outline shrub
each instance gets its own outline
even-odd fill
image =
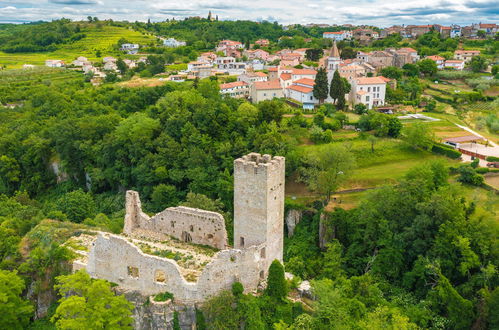
[[[483,174],[488,173],[489,171],[489,169],[485,167],[482,167],[475,169],[476,173]]]
[[[458,159],[461,157],[461,153],[458,151],[443,144],[439,143],[434,143],[431,150],[432,152],[446,156],[453,159]]]
[[[244,291],[244,289],[243,285],[239,282],[234,282],[232,285],[232,294],[236,297],[238,297],[242,295]]]
[[[499,162],[499,157],[489,156],[485,158],[487,159],[486,160],[490,162]]]
[[[164,302],[168,300],[174,300],[174,297],[172,293],[168,292],[163,292],[165,293],[161,293],[154,296],[154,301],[159,302]]]
[[[477,186],[481,186],[484,182],[484,177],[476,172],[471,166],[466,165],[462,165],[456,170],[459,174],[458,181],[464,183]]]

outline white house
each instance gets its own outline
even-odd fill
[[[220,85],[220,93],[223,95],[228,95],[235,98],[239,98],[248,97],[249,95],[249,86],[246,82],[242,81],[235,81],[237,82],[233,82]]]
[[[386,84],[389,79],[381,76],[375,77],[363,77],[352,80],[352,86],[350,96],[350,101],[354,104],[362,103],[366,105],[368,109],[372,109],[375,106],[381,106],[385,104]]]
[[[338,32],[324,32],[323,34],[323,38],[327,39],[331,39],[337,41],[339,41],[352,38],[352,32],[350,31],[340,31]]]
[[[471,61],[472,57],[481,55],[479,50],[456,50],[454,53],[454,59],[458,60],[462,60],[466,62],[467,62]]]
[[[90,63],[86,57],[80,56],[75,60],[71,63],[75,66],[78,67],[83,67],[85,65],[90,64]]]
[[[184,41],[179,41],[173,38],[167,38],[169,39],[164,39],[163,42],[164,46],[174,48],[183,47],[181,46],[186,46],[186,42]]]
[[[443,69],[444,67],[445,62],[445,58],[437,55],[431,55],[433,56],[428,56],[425,58],[433,60],[437,65],[438,70],[439,69]]]
[[[465,61],[463,60],[446,60],[444,64],[444,67],[447,68],[451,68],[457,70],[463,70],[465,65]]]
[[[212,65],[208,63],[204,62],[196,61],[191,61],[193,62],[189,62],[188,65],[187,71],[190,72],[195,71],[197,68],[202,67],[208,66],[212,67]]]
[[[139,44],[124,43],[126,44],[122,44],[120,50],[125,51],[129,54],[137,54],[139,49]]]
[[[46,60],[45,62],[45,66],[49,67],[56,68],[64,67],[65,64],[64,61],[60,60]]]
[[[313,96],[313,86],[315,85],[315,81],[311,79],[307,78],[303,78],[296,81],[290,86],[285,89],[285,96],[288,98],[302,103],[304,109],[314,109],[315,105],[320,102]]]

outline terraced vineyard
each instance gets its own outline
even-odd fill
[[[82,31],[87,37],[72,43],[60,45],[58,50],[53,52],[33,53],[10,53],[0,52],[0,65],[4,65],[8,68],[20,68],[24,64],[44,65],[46,59],[58,59],[70,62],[79,56],[84,56],[93,61],[100,60],[96,56],[96,52],[100,51],[102,56],[119,55],[121,52],[114,47],[122,37],[132,43],[137,43],[143,45],[155,43],[156,39],[150,35],[145,35],[139,32],[124,27],[110,26],[105,25],[100,28],[94,25],[87,25],[83,24]]]
[[[50,68],[46,67],[36,67],[32,69],[23,69],[0,71],[0,104],[3,104],[11,102],[21,101],[24,99],[41,85],[54,87],[76,83],[83,84],[83,78],[82,74],[71,70]]]

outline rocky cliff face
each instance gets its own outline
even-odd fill
[[[190,330],[196,328],[196,310],[194,306],[176,305],[170,301],[164,302],[155,302],[148,296],[144,296],[136,291],[127,291],[125,292],[118,292],[118,294],[124,294],[127,300],[134,304],[135,308],[133,312],[133,317],[135,321],[134,325],[134,329],[141,330],[170,330],[174,329],[174,322],[175,312],[177,312],[179,322],[181,330]]]
[[[302,211],[293,209],[290,209],[287,214],[285,220],[288,232],[288,237],[292,237],[294,233],[294,230],[302,218]]]

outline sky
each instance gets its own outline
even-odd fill
[[[43,20],[49,21],[63,17],[79,21],[89,16],[96,16],[100,19],[106,19],[136,21],[145,21],[149,19],[154,22],[173,18],[178,19],[191,16],[206,16],[210,10],[222,20],[235,20],[240,19],[277,21],[282,24],[302,24],[315,23],[338,24],[368,24],[383,27],[399,24],[424,24],[433,23],[445,25],[454,24],[464,25],[481,22],[497,23],[499,19],[499,0],[340,0],[234,0],[230,1],[210,0],[59,0],[0,0],[0,23],[19,23]]]

